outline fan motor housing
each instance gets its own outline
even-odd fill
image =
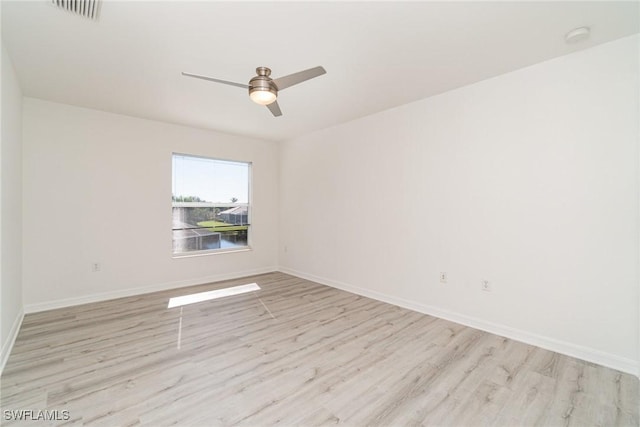
[[[256,91],[268,91],[272,93],[277,96],[278,88],[270,77],[271,71],[268,67],[257,67],[256,70],[257,75],[250,80],[249,85],[249,94],[250,94]]]
[[[272,93],[277,96],[278,91],[277,87],[273,82],[271,78],[263,76],[256,76],[250,80],[249,85],[249,95],[256,91],[267,91]]]

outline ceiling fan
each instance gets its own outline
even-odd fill
[[[267,106],[267,107],[275,117],[283,115],[277,102],[278,91],[327,73],[322,66],[312,68],[295,73],[275,79],[270,78],[271,69],[267,67],[258,67],[256,70],[257,75],[250,80],[248,84],[244,84],[227,81],[210,77],[183,72],[182,75],[248,89],[250,98],[258,104]]]

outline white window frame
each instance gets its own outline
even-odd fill
[[[247,242],[246,246],[198,250],[186,252],[175,252],[171,249],[172,258],[183,258],[203,256],[240,252],[252,251],[252,209],[253,205],[252,200],[253,176],[252,172],[253,168],[253,162],[242,160],[228,159],[183,153],[179,152],[172,152],[171,157],[171,172],[173,182],[174,167],[173,160],[174,156],[182,156],[202,159],[216,161],[238,163],[246,164],[248,167],[248,203],[220,203],[198,202],[177,202],[171,201],[171,211],[173,216],[173,207],[208,207],[212,208],[221,207],[232,208],[230,207],[247,206]],[[173,233],[174,229],[172,224],[171,231],[171,244],[173,249]],[[172,196],[173,194],[173,187],[172,185]]]

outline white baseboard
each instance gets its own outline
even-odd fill
[[[24,310],[20,310],[13,323],[8,336],[2,344],[2,347],[0,351],[0,375],[1,375],[8,360],[10,354],[13,347],[24,318]]]
[[[412,301],[340,282],[291,269],[286,267],[280,267],[279,271],[308,280],[398,306],[414,311],[430,315],[467,326],[535,346],[618,370],[636,376],[640,376],[640,367],[638,361],[618,356],[595,349],[567,342],[494,323],[436,307]]]
[[[160,291],[185,287],[239,278],[278,271],[278,268],[274,266],[231,273],[215,275],[180,281],[167,282],[149,286],[126,289],[110,292],[100,293],[39,303],[25,305],[24,312],[28,314],[90,303],[99,302],[125,297],[133,296]]]

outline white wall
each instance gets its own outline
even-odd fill
[[[11,60],[2,44],[1,53],[1,109],[0,190],[0,234],[1,238],[0,255],[0,342],[2,346],[0,361],[0,372],[4,366],[21,322],[23,313],[22,284],[22,208],[22,153],[21,149],[22,129],[22,95]]]
[[[638,64],[639,36],[633,36],[539,64],[411,104],[288,141],[281,148],[281,232],[280,265],[286,271],[625,370],[635,373],[638,365],[638,238],[639,234],[638,179]],[[482,279],[490,280],[492,293],[479,290]],[[448,273],[448,284],[439,283],[439,271]]]
[[[30,311],[137,293],[147,290],[174,287],[273,270],[277,268],[278,150],[274,143],[96,111],[29,98],[24,98],[24,294],[26,309]],[[173,259],[171,240],[171,152],[176,152],[253,162],[252,251]],[[102,270],[94,274],[90,267],[93,262],[101,262]]]

